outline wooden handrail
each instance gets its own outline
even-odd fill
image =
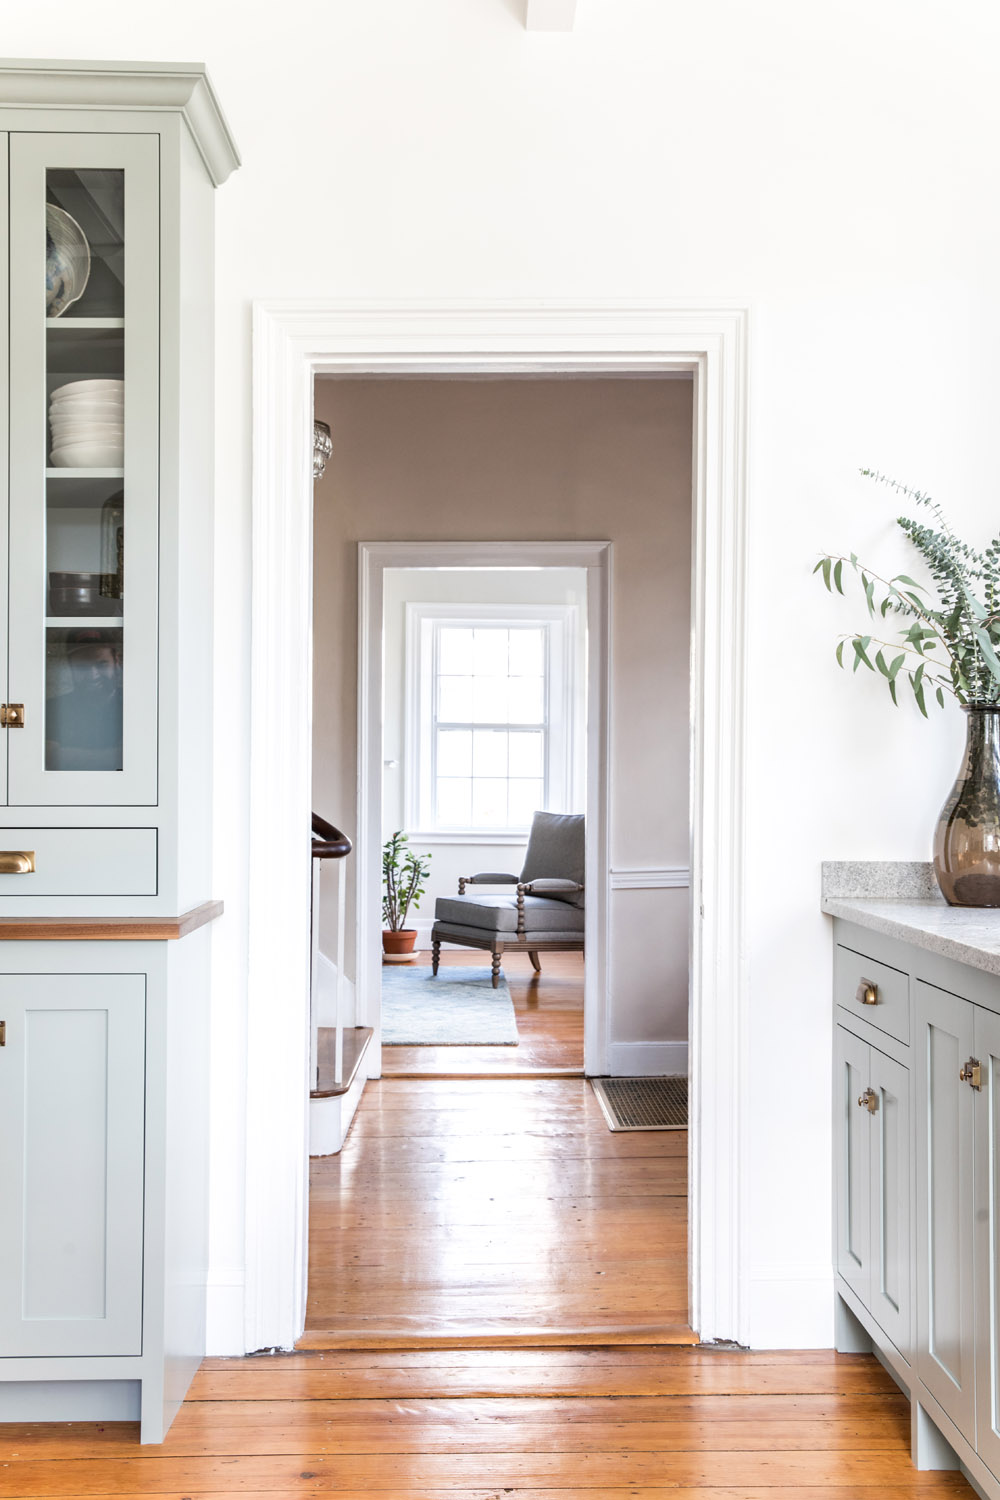
[[[350,854],[353,846],[351,840],[342,832],[313,811],[312,816],[312,857],[316,859],[340,859]]]

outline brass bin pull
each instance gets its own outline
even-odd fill
[[[857,988],[856,997],[857,1002],[869,1006],[878,1004],[878,986],[868,979],[862,978]]]
[[[35,872],[35,851],[26,851],[0,850],[0,874],[23,874]]]

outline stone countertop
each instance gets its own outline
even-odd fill
[[[950,907],[942,900],[916,900],[826,897],[822,901],[822,910],[827,914],[939,954],[1000,977],[1000,909],[979,909]]]

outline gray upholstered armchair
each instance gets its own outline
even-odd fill
[[[492,987],[497,988],[504,951],[526,951],[536,972],[540,970],[539,952],[584,950],[585,821],[583,815],[564,815],[535,812],[521,875],[493,871],[460,878],[458,896],[437,898],[432,936],[432,973],[438,974],[441,941],[492,951]],[[474,889],[487,886],[516,887],[513,894]]]

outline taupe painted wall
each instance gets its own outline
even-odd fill
[[[315,411],[333,430],[333,455],[315,491],[314,696],[314,806],[353,836],[356,828],[357,550],[358,541],[607,540],[614,542],[610,841],[613,870],[647,870],[688,864],[688,727],[692,386],[684,379],[318,380]],[[611,932],[611,1030],[614,1071],[656,1069],[649,1043],[683,1041],[687,1035],[687,890],[614,891]]]

